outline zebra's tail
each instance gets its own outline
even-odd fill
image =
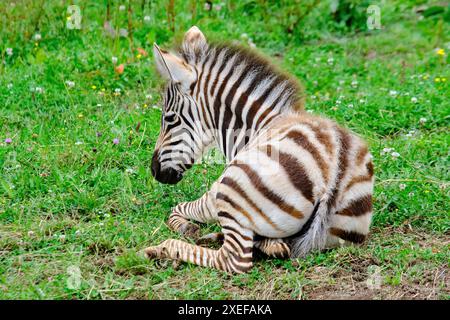
[[[291,258],[301,258],[306,256],[310,252],[314,250],[320,250],[324,248],[326,244],[329,225],[329,213],[330,209],[328,203],[329,195],[324,195],[321,199],[316,202],[312,213],[300,231],[295,235],[291,237]]]

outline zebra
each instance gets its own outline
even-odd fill
[[[168,184],[177,184],[184,174],[204,153],[211,145],[217,145],[227,159],[226,167],[220,177],[199,200],[177,204],[169,215],[168,226],[188,238],[197,239],[196,244],[174,239],[165,240],[161,244],[143,249],[149,259],[173,259],[234,273],[246,273],[252,268],[254,251],[259,250],[270,257],[289,258],[303,258],[310,252],[346,245],[363,243],[367,238],[372,217],[372,199],[374,176],[372,158],[367,145],[361,138],[330,120],[306,112],[300,86],[295,79],[281,71],[253,50],[246,49],[234,44],[208,42],[198,27],[193,26],[186,33],[177,53],[162,50],[155,42],[153,51],[156,66],[161,76],[167,80],[159,134],[152,159],[151,172],[157,181]],[[203,223],[219,223],[222,231],[200,237],[200,228],[191,220]],[[207,246],[211,241],[219,241],[223,244],[218,250]]]

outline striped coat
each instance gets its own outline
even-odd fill
[[[187,236],[197,239],[197,245],[174,239],[166,240],[162,244],[144,249],[148,257],[175,259],[232,272],[246,272],[251,268],[254,249],[274,257],[303,257],[311,251],[348,244],[360,244],[367,238],[372,215],[373,166],[367,145],[360,138],[327,119],[307,114],[303,110],[299,87],[293,79],[274,68],[270,63],[253,52],[229,45],[208,44],[198,27],[193,27],[186,33],[179,55],[162,50],[155,44],[154,52],[156,64],[162,76],[169,80],[165,94],[161,128],[152,161],[152,173],[159,182],[174,184],[181,180],[184,172],[198,160],[211,145],[217,145],[227,158],[227,166],[222,175],[205,195],[196,201],[177,205],[169,217],[169,227]],[[207,223],[219,222],[222,232],[199,237],[199,227],[190,220]],[[205,246],[209,241],[222,241],[222,247],[216,251]]]

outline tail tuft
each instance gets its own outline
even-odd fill
[[[299,232],[291,238],[291,258],[303,258],[310,252],[314,250],[320,250],[325,247],[327,239],[327,233],[329,226],[329,214],[328,197],[325,196],[316,202],[312,214]]]

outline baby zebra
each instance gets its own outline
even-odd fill
[[[193,202],[179,204],[173,209],[168,222],[170,228],[187,236],[198,238],[200,229],[189,220],[205,223],[218,222],[222,229],[221,233],[211,234],[199,239],[198,244],[212,239],[224,241],[221,248],[216,250],[173,239],[145,249],[146,257],[174,259],[236,273],[247,272],[252,266],[253,253],[255,248],[272,257],[304,257],[308,252],[348,244],[360,244],[366,239],[372,218],[373,167],[368,147],[361,139],[329,120],[310,115],[303,111],[300,91],[295,80],[285,75],[256,53],[233,45],[209,44],[200,30],[194,26],[185,35],[179,54],[170,53],[154,45],[154,56],[159,71],[168,81],[162,114],[161,128],[152,160],[152,173],[159,182],[173,184],[181,180],[184,172],[199,160],[208,146],[215,145],[224,153],[228,164],[222,175],[205,195]]]

